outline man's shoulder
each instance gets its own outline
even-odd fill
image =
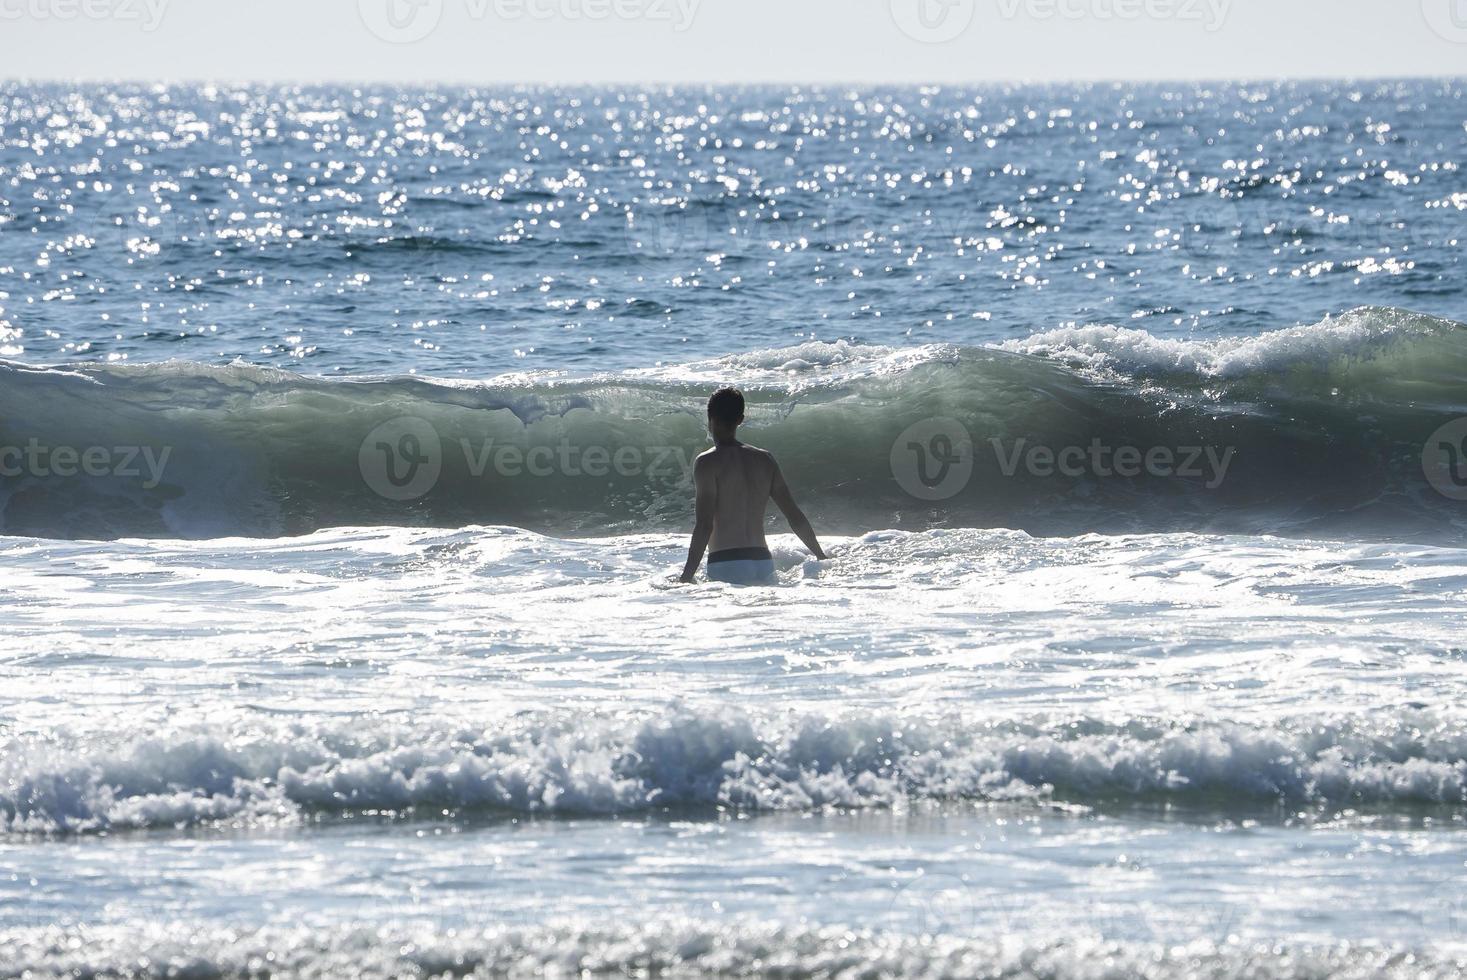
[[[694,471],[695,475],[709,472],[718,465],[718,449],[715,447],[707,450],[696,457],[694,461]]]
[[[693,471],[695,475],[711,475],[716,471],[732,464],[734,457],[741,456],[752,460],[757,464],[773,470],[777,465],[772,454],[765,450],[745,444],[741,444],[736,447],[712,447],[699,455],[694,459]]]
[[[773,454],[768,451],[758,447],[745,444],[741,448],[749,454],[759,459],[770,463],[774,462]]]

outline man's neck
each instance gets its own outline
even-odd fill
[[[731,433],[729,434],[714,434],[714,442],[716,447],[720,448],[737,447],[739,444],[736,434]]]

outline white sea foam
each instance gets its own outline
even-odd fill
[[[681,384],[712,385],[738,385],[751,392],[770,390],[789,395],[798,395],[813,389],[848,385],[867,378],[897,375],[927,363],[956,363],[962,357],[962,349],[952,345],[928,345],[906,348],[852,343],[845,340],[813,341],[787,347],[766,349],[631,372],[631,376]]]
[[[293,821],[304,813],[465,809],[534,814],[617,814],[671,807],[720,807],[752,812],[893,806],[917,800],[1054,800],[1079,804],[1160,797],[1204,802],[1286,802],[1309,806],[1467,803],[1467,727],[1415,713],[1367,721],[1306,719],[1265,729],[1223,723],[1190,728],[1146,721],[1117,726],[1079,718],[1053,722],[989,724],[962,718],[808,716],[791,721],[723,709],[704,713],[680,709],[634,721],[576,713],[516,718],[483,727],[434,728],[428,723],[377,728],[370,734],[326,726],[270,726],[261,720],[246,730],[180,729],[145,738],[15,741],[5,746],[0,777],[0,819],[10,833],[81,832],[226,821]]]
[[[1322,370],[1347,362],[1369,361],[1415,341],[1450,337],[1461,325],[1400,310],[1360,308],[1322,322],[1247,336],[1200,339],[1161,337],[1144,330],[1105,325],[1069,327],[1038,333],[1022,340],[1005,341],[999,348],[1016,353],[1048,357],[1078,367],[1132,377],[1150,378],[1189,374],[1204,379],[1233,380],[1303,368]]]
[[[977,938],[883,933],[865,928],[672,919],[638,924],[556,925],[528,928],[473,928],[457,930],[340,927],[327,931],[306,927],[239,930],[177,924],[0,932],[0,977],[44,978],[106,975],[131,978],[255,976],[267,969],[271,977],[509,976],[832,977],[986,978],[990,980],[1301,980],[1440,980],[1461,976],[1467,961],[1385,945],[1219,944],[1204,941],[1172,945],[1126,944],[1084,936]]]

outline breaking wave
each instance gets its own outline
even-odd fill
[[[1467,964],[1447,956],[1365,944],[1307,945],[1205,941],[1163,944],[1112,941],[1083,935],[1023,940],[901,934],[873,929],[671,919],[638,925],[618,924],[457,928],[408,927],[319,929],[306,926],[247,929],[202,925],[187,930],[174,925],[34,929],[0,933],[0,976],[35,978],[91,976],[220,978],[265,975],[280,977],[522,976],[803,977],[983,977],[992,980],[1144,980],[1164,978],[1279,980],[1430,980],[1460,976]]]
[[[1178,530],[1444,541],[1465,540],[1461,502],[1436,490],[1431,477],[1467,482],[1450,440],[1436,473],[1426,450],[1443,425],[1467,414],[1467,331],[1459,324],[1391,309],[1361,309],[1319,324],[1245,338],[1188,342],[1115,327],[1066,328],[987,349],[934,346],[904,349],[821,343],[586,379],[518,375],[481,383],[396,379],[327,380],[241,364],[88,365],[59,370],[0,363],[0,532],[62,538],[281,536],[331,527],[511,525],[554,534],[596,534],[677,528],[689,519],[689,462],[707,445],[700,410],[711,384],[740,383],[750,396],[749,440],[773,450],[823,528],[845,534],[877,528],[1008,527],[1044,535]]]
[[[571,712],[522,716],[495,726],[404,724],[373,729],[259,722],[244,727],[198,726],[143,736],[13,739],[0,754],[0,831],[24,834],[85,833],[193,825],[290,823],[315,816],[468,812],[540,815],[601,815],[694,809],[758,812],[891,807],[921,801],[1003,801],[1087,806],[1143,802],[1194,803],[1202,807],[1281,804],[1319,809],[1467,804],[1467,727],[1419,711],[1374,719],[1298,718],[1260,727],[1234,723],[1108,722],[1087,718],[991,723],[878,716],[763,718],[726,709],[704,714],[679,709],[635,720]]]

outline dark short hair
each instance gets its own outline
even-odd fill
[[[710,419],[727,424],[736,425],[743,421],[745,413],[745,398],[739,390],[732,388],[724,388],[713,394],[708,403],[708,414]]]

